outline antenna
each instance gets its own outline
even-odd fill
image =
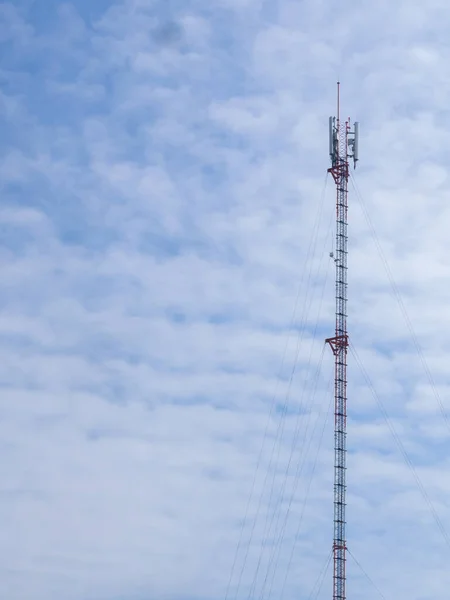
[[[329,150],[330,158],[332,159],[334,152],[334,119],[331,115],[329,118]]]
[[[338,81],[337,88],[337,118],[330,118],[330,149],[331,167],[327,170],[333,177],[336,187],[336,246],[334,256],[336,273],[335,284],[336,295],[335,336],[325,340],[330,347],[335,357],[335,436],[334,491],[334,526],[333,549],[334,568],[333,573],[333,600],[346,600],[346,472],[347,380],[347,356],[349,341],[347,330],[347,290],[348,200],[349,159],[352,158],[355,166],[358,159],[358,146],[359,124],[355,123],[353,132],[350,127],[350,119],[343,124],[340,123],[339,113],[340,107],[340,85]]]
[[[358,150],[359,152],[359,123],[355,121],[354,125],[354,129],[353,148],[353,156],[354,166],[356,169],[356,163],[359,159]]]

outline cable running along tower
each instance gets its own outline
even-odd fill
[[[353,131],[349,118],[342,124],[340,118],[340,85],[338,81],[337,88],[337,116],[329,118],[329,152],[332,166],[327,170],[333,177],[336,187],[336,244],[334,256],[335,265],[336,321],[334,337],[326,339],[335,357],[335,435],[334,492],[333,587],[333,600],[346,600],[346,432],[347,410],[347,356],[349,341],[347,330],[347,274],[348,236],[347,231],[349,160],[352,159],[355,168],[358,160],[358,122],[354,123]]]

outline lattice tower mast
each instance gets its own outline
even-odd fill
[[[347,356],[349,341],[347,329],[347,278],[348,236],[347,232],[349,159],[353,159],[354,168],[358,159],[358,123],[354,123],[353,131],[349,119],[343,123],[340,119],[340,85],[338,81],[337,88],[337,116],[329,118],[329,150],[332,166],[327,170],[333,177],[336,187],[336,246],[333,255],[335,263],[336,324],[334,337],[326,339],[332,350],[335,358],[335,434],[334,494],[333,585],[333,600],[346,600],[346,432],[347,410]]]

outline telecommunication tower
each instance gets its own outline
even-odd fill
[[[349,343],[347,328],[347,290],[348,202],[349,160],[352,159],[355,168],[358,160],[359,127],[357,121],[352,128],[349,118],[343,124],[340,119],[340,85],[338,81],[337,88],[337,116],[329,118],[329,152],[332,166],[327,170],[333,177],[336,187],[336,245],[334,255],[335,269],[336,320],[334,337],[326,339],[335,357],[335,427],[334,431],[335,445],[334,488],[333,589],[333,600],[346,600],[346,446],[347,396],[347,355]]]

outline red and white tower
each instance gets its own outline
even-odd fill
[[[340,85],[338,81],[337,88],[337,116],[329,119],[329,150],[332,166],[327,170],[333,177],[336,187],[336,244],[334,257],[336,273],[335,287],[336,291],[336,321],[334,337],[326,339],[333,352],[335,359],[335,453],[334,476],[334,528],[333,551],[334,564],[333,581],[333,600],[346,600],[346,432],[347,410],[347,356],[349,341],[347,329],[347,278],[348,236],[347,231],[349,160],[353,159],[354,168],[358,159],[358,123],[354,123],[353,131],[349,119],[342,123],[340,119]]]

